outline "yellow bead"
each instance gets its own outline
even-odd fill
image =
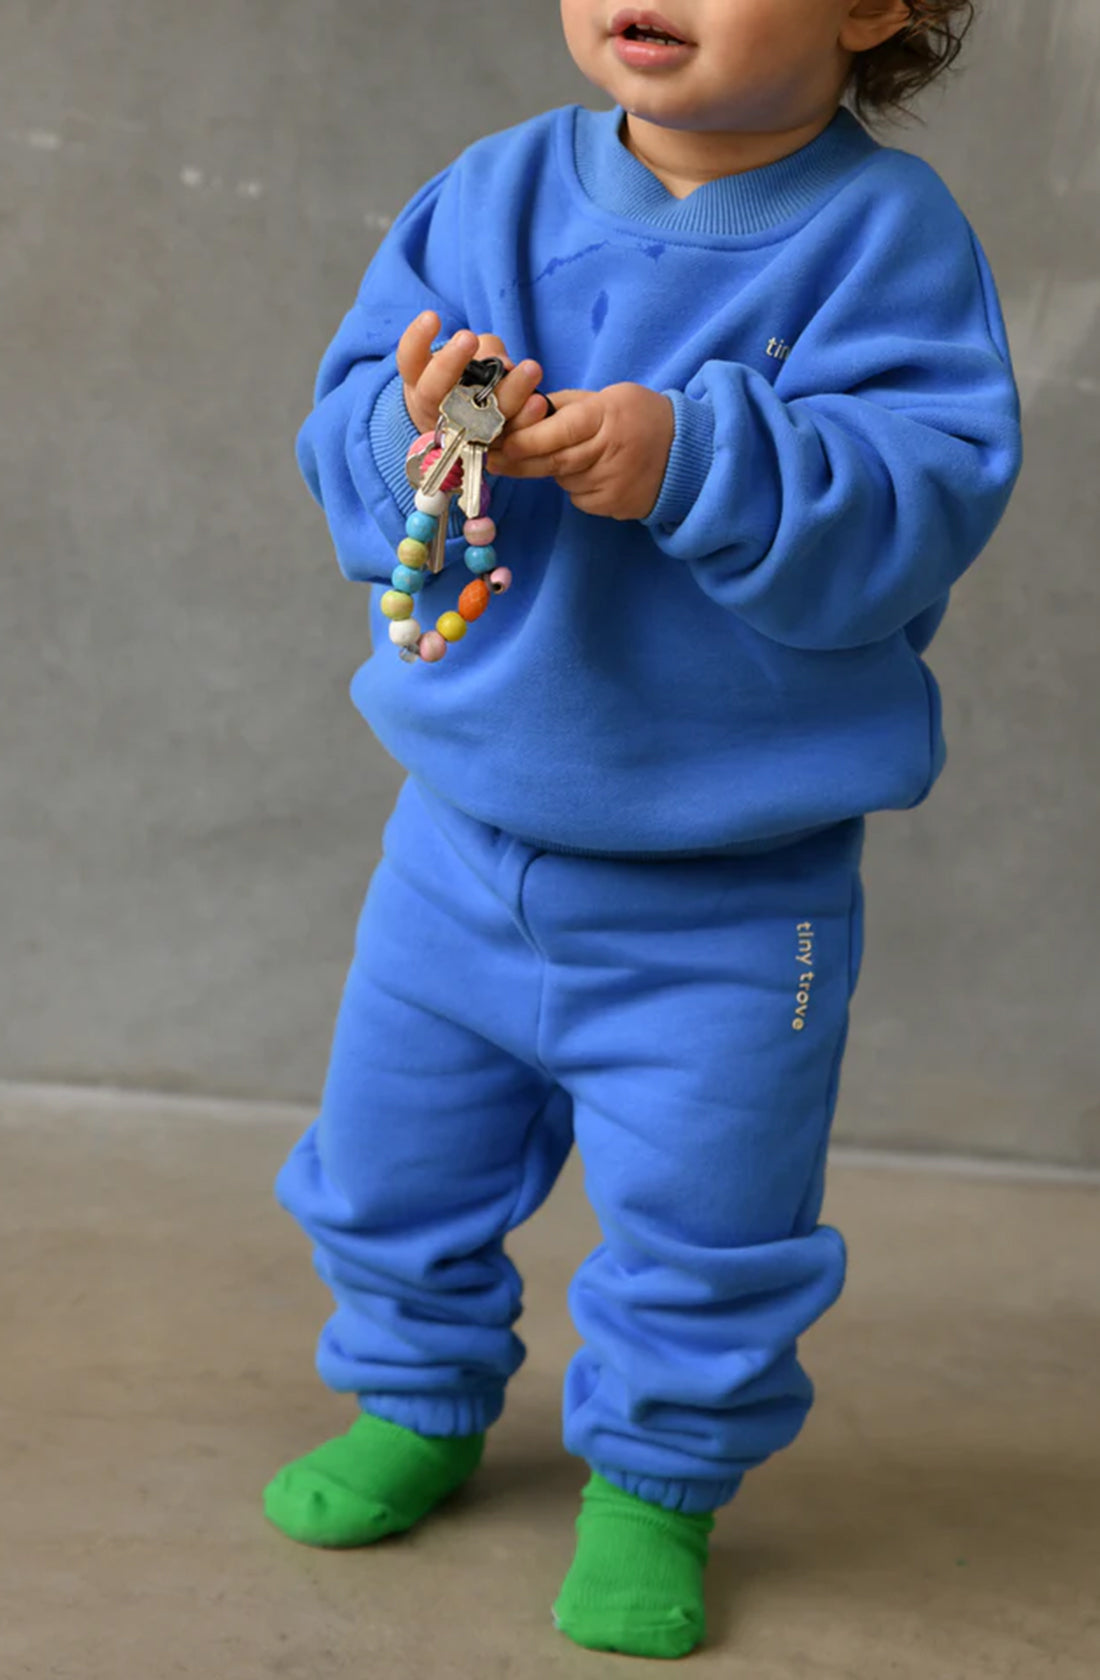
[[[448,642],[453,643],[460,641],[465,635],[468,627],[466,620],[457,612],[446,612],[438,619],[436,627],[438,631]]]
[[[414,609],[414,602],[413,597],[401,591],[389,590],[383,594],[379,603],[382,613],[391,620],[403,620],[411,617]]]
[[[401,563],[413,569],[420,569],[427,564],[429,556],[429,550],[427,545],[412,538],[404,538],[397,549],[397,557]]]

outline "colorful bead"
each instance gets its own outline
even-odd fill
[[[463,619],[469,623],[476,621],[485,611],[491,598],[491,589],[483,578],[478,578],[467,585],[461,592],[458,603],[458,610]]]
[[[406,532],[409,537],[425,544],[429,544],[435,535],[438,527],[438,519],[425,513],[415,511],[408,516],[406,523]]]
[[[461,485],[463,478],[463,468],[460,460],[453,466],[440,487],[445,492],[450,493],[456,490]],[[442,454],[442,449],[437,448],[432,450],[423,458],[422,473],[426,473],[438,460]]]
[[[472,547],[484,547],[490,545],[494,542],[497,532],[496,522],[489,518],[466,519],[463,529],[466,541]]]
[[[379,605],[382,612],[389,620],[401,620],[410,618],[413,612],[414,604],[412,597],[407,593],[394,590],[389,590],[382,595]]]
[[[414,618],[390,622],[389,635],[391,641],[396,647],[415,648],[421,636],[421,627]]]
[[[442,659],[446,653],[448,644],[445,638],[435,630],[427,632],[421,637],[418,650],[420,659],[427,663],[433,663]]]
[[[447,508],[449,496],[441,489],[429,494],[421,490],[417,491],[415,495],[415,505],[417,510],[430,516],[438,517],[442,515]]]
[[[406,537],[399,545],[397,551],[397,559],[407,567],[420,569],[427,564],[431,552],[425,543]]]
[[[422,589],[425,581],[422,570],[412,568],[406,565],[400,564],[393,571],[391,580],[395,590],[409,594],[414,595]]]
[[[477,547],[472,546],[467,548],[464,556],[466,565],[470,571],[478,575],[490,572],[497,566],[497,554],[492,545]]]
[[[501,567],[492,572],[489,578],[489,587],[493,594],[501,594],[507,592],[512,585],[513,579],[511,570],[505,567]]]
[[[459,612],[446,612],[437,620],[436,631],[448,642],[458,642],[465,636],[467,629],[467,622]]]

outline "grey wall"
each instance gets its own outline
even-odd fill
[[[365,595],[341,580],[290,454],[317,360],[386,224],[417,186],[478,134],[571,99],[606,103],[578,79],[559,42],[556,5],[503,8],[486,0],[395,8],[385,0],[4,1],[0,139],[0,916],[0,1077],[310,1099],[319,1086],[357,908],[398,778],[345,697],[367,632]],[[969,71],[903,140],[940,165],[982,234],[1002,286],[1028,413],[1029,467],[1009,520],[979,570],[964,584],[936,650],[954,753],[937,798],[915,816],[878,820],[869,861],[870,941],[840,1129],[848,1139],[1100,1162],[1097,615],[1100,407],[1100,14],[1094,0],[998,0],[973,46]]]

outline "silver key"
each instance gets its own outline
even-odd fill
[[[468,438],[462,450],[463,478],[460,506],[468,518],[480,517],[484,466],[487,449]],[[464,378],[469,379],[472,370],[476,370],[476,382],[480,388],[475,398],[478,405],[488,407],[496,417],[500,413],[494,392],[506,372],[503,361],[498,358],[490,358],[483,361],[469,364]]]
[[[438,517],[436,531],[429,548],[427,570],[435,576],[442,571],[445,561],[445,553],[451,505],[454,496],[448,494],[445,508]],[[422,489],[423,461],[425,455],[435,447],[434,443],[429,443],[417,453],[410,455],[406,461],[406,475],[409,483],[416,490]]]
[[[429,548],[428,571],[435,575],[442,571],[445,563],[445,554],[452,497],[448,495],[446,506],[438,518],[437,528]]]
[[[494,391],[490,387],[487,394],[477,401],[477,407],[487,409],[493,423],[493,436],[488,436],[488,423],[481,428],[481,436],[468,434],[461,452],[463,464],[463,482],[459,500],[461,508],[469,519],[480,517],[484,466],[489,445],[499,437],[504,428],[504,418],[497,404]]]
[[[480,517],[484,466],[487,448],[478,443],[472,443],[468,440],[462,449],[463,469],[463,482],[459,500],[461,508],[469,520]]]
[[[429,494],[441,486],[458,457],[462,456],[464,470],[473,465],[473,475],[478,481],[478,496],[480,502],[480,474],[485,452],[500,435],[506,423],[491,387],[479,389],[458,383],[444,399],[440,411],[443,427],[441,456],[424,477],[421,487]],[[464,493],[462,505],[465,509],[467,498]],[[481,458],[474,464],[475,453]]]
[[[419,450],[409,455],[406,460],[406,472],[407,480],[414,490],[421,490],[424,457],[435,447],[434,440],[421,446]]]

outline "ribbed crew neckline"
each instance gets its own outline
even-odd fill
[[[843,178],[878,149],[876,142],[849,111],[842,107],[824,131],[814,140],[790,156],[757,169],[708,181],[680,200],[628,148],[620,134],[626,110],[619,106],[606,113],[575,107],[573,145],[577,176],[586,195],[604,211],[656,227],[721,236],[755,235],[800,217],[819,200],[829,197]]]

